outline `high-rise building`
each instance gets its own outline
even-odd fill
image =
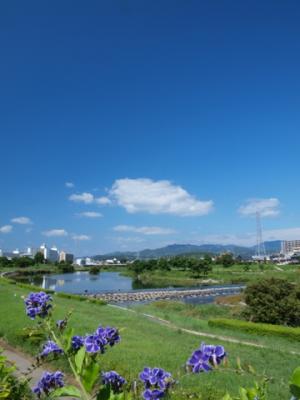
[[[50,262],[58,262],[59,260],[59,256],[58,249],[55,247],[51,247],[50,249],[45,245],[47,244],[43,244],[40,246],[40,250],[43,255],[44,255],[44,259]]]
[[[64,252],[65,251],[61,251],[59,256],[59,260],[60,262],[64,262],[73,263],[74,258],[73,254]]]
[[[285,255],[292,255],[298,253],[300,253],[300,240],[290,240],[288,241],[282,241],[281,244],[281,253]]]

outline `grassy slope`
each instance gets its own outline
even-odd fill
[[[83,334],[93,331],[99,323],[106,325],[117,326],[121,330],[122,342],[107,352],[103,357],[103,370],[114,369],[126,376],[128,380],[134,379],[144,366],[160,366],[170,371],[176,376],[177,372],[185,363],[190,354],[199,344],[199,338],[174,331],[131,313],[105,306],[59,298],[55,298],[55,317],[61,318],[67,310],[74,308],[74,313],[71,320],[72,324],[76,329],[76,333]],[[265,372],[275,378],[270,387],[271,400],[288,399],[288,379],[292,370],[300,364],[299,357],[287,354],[281,340],[272,350],[250,348],[246,346],[218,342],[225,346],[228,352],[230,365],[234,365],[236,357],[240,357],[243,362],[251,364],[261,374]],[[24,340],[18,335],[22,328],[34,324],[25,316],[22,296],[27,294],[26,290],[4,283],[0,283],[0,335],[10,342],[10,343],[34,354],[38,350]],[[220,373],[216,372],[210,374],[192,375],[187,375],[181,379],[173,399],[188,398],[183,392],[196,393],[207,393],[204,397],[197,396],[192,398],[212,399],[220,397],[209,397],[209,391],[218,391],[222,393],[226,390],[236,394],[238,385],[251,385],[254,377],[246,375],[242,376],[231,372]],[[207,343],[212,342],[208,338]]]

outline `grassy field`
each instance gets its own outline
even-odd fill
[[[260,279],[274,277],[286,279],[291,282],[300,283],[300,265],[291,265],[279,267],[271,264],[265,264],[260,266],[257,264],[253,264],[248,271],[245,271],[243,265],[234,265],[228,268],[218,265],[214,265],[212,271],[205,277],[197,279],[193,278],[190,271],[186,271],[175,269],[168,271],[155,270],[153,271],[145,272],[139,275],[139,280],[145,285],[156,287],[177,286],[177,287],[188,286],[196,286],[202,284],[227,284],[248,283]]]
[[[173,373],[175,377],[183,375],[173,394],[173,399],[180,399],[191,398],[207,400],[219,399],[226,390],[236,395],[239,385],[250,386],[255,378],[250,374],[240,375],[229,369],[225,372],[217,371],[209,374],[191,375],[184,374],[183,368],[188,357],[199,346],[200,338],[158,324],[140,315],[110,307],[69,299],[57,298],[54,294],[55,318],[62,318],[68,310],[73,309],[74,313],[71,319],[71,323],[76,329],[76,333],[83,334],[93,331],[99,324],[115,326],[120,329],[122,337],[121,343],[103,355],[103,370],[115,369],[129,380],[136,379],[139,371],[145,366],[159,366]],[[246,364],[250,363],[260,375],[265,374],[273,378],[270,387],[270,400],[288,399],[288,379],[293,369],[300,364],[300,357],[287,353],[296,347],[295,343],[280,338],[260,338],[251,336],[252,340],[269,345],[267,349],[261,349],[219,341],[217,343],[224,345],[228,353],[229,366],[234,368],[237,356]],[[22,338],[21,334],[23,326],[31,326],[35,324],[25,316],[22,296],[27,295],[28,291],[17,286],[0,281],[0,336],[13,345],[33,354],[38,351],[38,347]],[[213,331],[207,324],[207,317],[213,315],[223,315],[228,312],[223,309],[204,307],[204,311],[197,315],[182,315],[182,310],[166,309],[152,306],[144,306],[148,311],[166,314],[177,323],[183,326],[191,326],[195,329]],[[241,338],[250,336],[236,332],[235,336]],[[211,339],[204,337],[205,343],[212,343]],[[233,336],[234,332],[226,332],[222,329],[222,334],[229,333]]]

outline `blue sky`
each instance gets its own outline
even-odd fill
[[[93,254],[116,250],[133,250],[173,243],[233,243],[250,245],[255,243],[255,210],[261,211],[265,239],[300,238],[299,172],[300,118],[300,4],[296,1],[166,1],[162,2],[138,1],[84,2],[73,1],[3,2],[0,6],[0,41],[1,57],[0,124],[1,146],[0,169],[0,248],[8,249],[46,242],[79,254]]]

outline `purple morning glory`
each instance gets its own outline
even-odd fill
[[[53,305],[47,303],[52,300],[51,296],[50,296],[44,292],[40,292],[38,293],[30,293],[26,299],[25,298],[26,313],[31,319],[35,319],[37,315],[38,316],[42,318],[46,317],[48,315],[49,311],[52,306]]]
[[[49,395],[51,391],[64,386],[63,376],[62,372],[58,371],[51,373],[46,371],[42,376],[37,384],[33,389],[33,391],[37,396],[40,399],[43,393],[47,396]]]
[[[45,357],[52,353],[52,354],[56,355],[64,353],[63,352],[63,350],[54,342],[50,340],[49,340],[43,345],[43,349],[41,353],[40,354],[41,357]]]
[[[108,371],[110,372],[103,373],[102,376],[102,383],[105,385],[110,385],[111,388],[114,393],[119,393],[122,388],[122,387],[126,382],[126,380],[116,372],[114,371]]]

